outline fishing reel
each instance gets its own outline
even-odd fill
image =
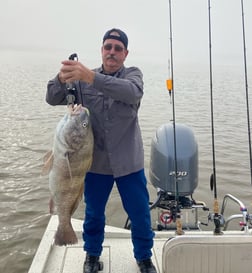
[[[223,216],[223,215],[216,213],[209,213],[208,217],[208,221],[209,221],[213,222],[215,226],[214,233],[214,234],[219,235],[217,234],[222,234],[221,229],[222,228],[223,228],[225,224],[225,220]]]
[[[75,82],[71,82],[66,84],[67,94],[66,98],[67,102],[68,107],[69,106],[71,105],[73,108],[76,98],[76,87],[74,83]],[[73,60],[78,61],[78,55],[75,53],[74,53],[69,56],[69,60]]]

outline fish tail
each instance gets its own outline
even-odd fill
[[[76,244],[78,241],[76,234],[74,231],[72,226],[70,222],[70,225],[66,226],[63,227],[59,225],[57,230],[55,234],[55,245],[61,246],[65,245],[69,245]]]

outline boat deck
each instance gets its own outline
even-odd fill
[[[188,272],[193,273],[204,273],[202,272],[214,273],[227,272],[231,273],[244,272],[242,273],[250,272],[252,263],[252,236],[243,232],[227,232],[222,236],[214,236],[212,232],[193,231],[189,232],[182,236],[175,236],[174,231],[162,231],[156,233],[153,251],[153,262],[155,265],[158,273],[184,273]],[[58,222],[57,216],[52,216],[33,261],[28,273],[78,273],[83,272],[83,264],[85,257],[85,252],[83,251],[82,232],[82,220],[72,219],[72,223],[79,239],[78,244],[66,246],[54,246],[54,237]],[[105,233],[105,237],[101,259],[103,263],[103,269],[100,273],[139,273],[133,254],[130,231],[116,227],[106,226]]]
[[[60,246],[56,246],[53,244],[55,232],[58,222],[57,216],[52,216],[40,245],[30,268],[29,273],[79,273],[83,271],[83,263],[86,255],[83,250],[82,231],[82,221],[74,219],[72,219],[73,227],[77,234],[79,241],[77,245]],[[133,249],[131,241],[131,234],[129,230],[108,226],[106,226],[105,233],[105,240],[103,246],[103,252],[100,260],[103,262],[103,268],[102,273],[106,273],[115,272],[119,273],[139,272],[133,254]],[[161,271],[162,247],[167,238],[155,238],[155,245],[153,251],[153,261],[159,273]]]

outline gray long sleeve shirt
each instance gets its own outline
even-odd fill
[[[143,79],[142,72],[136,67],[125,68],[124,66],[112,76],[103,74],[102,67],[95,69],[95,76],[93,84],[88,84],[84,82],[76,82],[77,94],[77,103],[80,103],[89,109],[94,136],[94,147],[93,162],[90,171],[95,173],[104,174],[109,174],[118,177],[130,174],[143,169],[144,165],[144,157],[143,144],[138,119],[138,111],[143,93]],[[49,104],[54,105],[66,104],[66,96],[67,92],[66,85],[61,83],[56,75],[54,79],[49,81],[47,89],[46,100]]]

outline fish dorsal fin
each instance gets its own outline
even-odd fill
[[[54,156],[52,150],[50,151],[48,151],[45,155],[43,159],[44,163],[44,165],[42,169],[42,175],[45,175],[49,173],[53,165]]]

